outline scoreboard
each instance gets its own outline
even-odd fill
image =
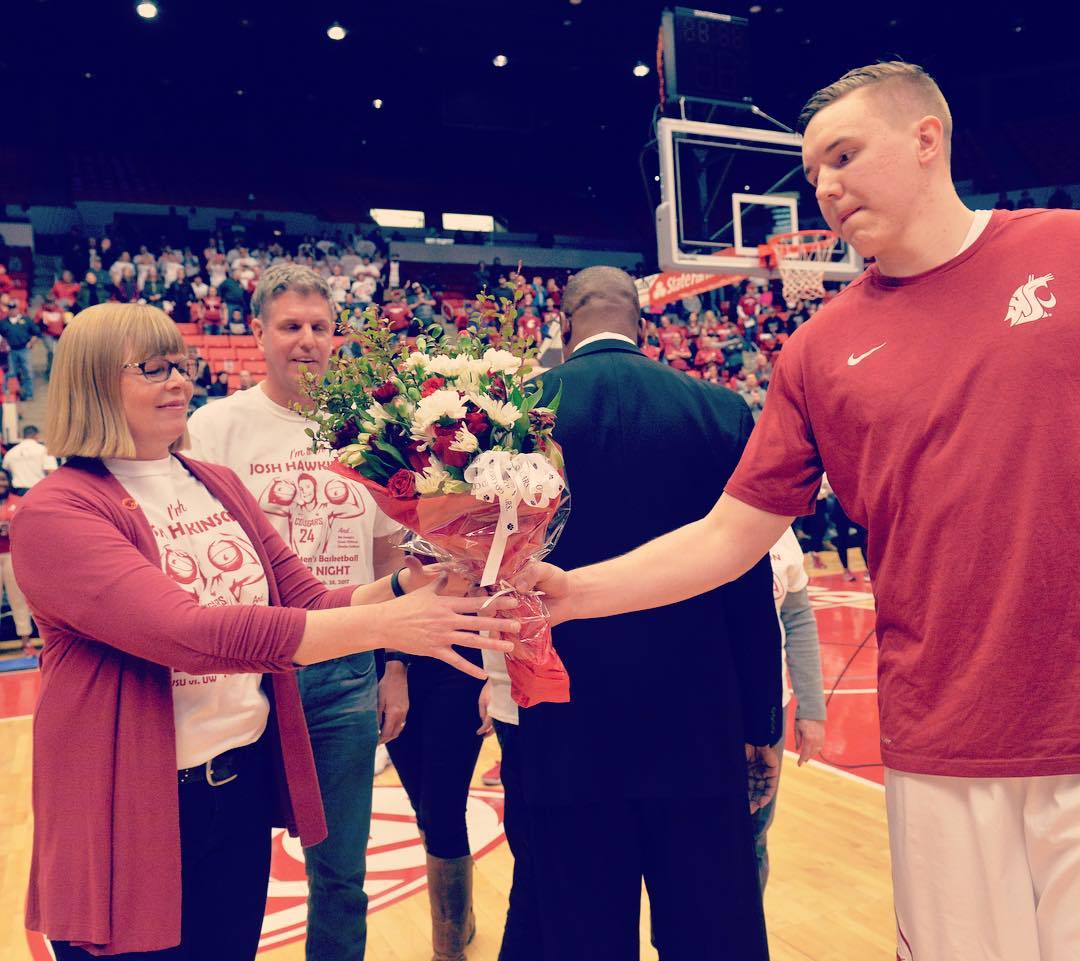
[[[742,17],[683,7],[664,10],[662,19],[665,100],[673,101],[683,97],[693,100],[720,101],[740,101],[749,94],[750,76],[749,21]]]

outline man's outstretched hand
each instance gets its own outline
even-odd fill
[[[571,610],[572,591],[570,576],[565,570],[546,562],[534,561],[527,565],[514,580],[513,585],[516,590],[522,593],[533,591],[542,593],[544,602],[548,609],[552,627],[575,617]]]

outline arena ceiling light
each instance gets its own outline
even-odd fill
[[[377,98],[372,101],[373,108],[377,110],[382,109],[384,103],[382,99]]]
[[[327,35],[331,40],[338,41],[343,40],[347,35],[347,31],[340,23],[335,21],[326,31]]]
[[[495,67],[500,68],[507,66],[509,61],[506,55],[500,53],[493,58],[492,62]]]
[[[489,215],[444,213],[441,217],[443,229],[449,231],[468,231],[492,233],[495,231],[495,224],[494,217]]]
[[[632,71],[634,76],[639,78],[646,77],[650,72],[649,66],[640,60],[634,66]]]
[[[159,9],[157,3],[152,0],[141,0],[135,5],[136,13],[142,18],[148,20],[155,19],[159,13]]]
[[[384,227],[413,228],[423,228],[425,224],[425,215],[423,211],[385,208],[371,208],[368,213],[377,225]]]

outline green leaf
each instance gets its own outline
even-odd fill
[[[542,397],[543,391],[539,388],[526,396],[526,405],[522,408],[523,412],[527,413],[535,408],[539,403]]]
[[[547,405],[553,412],[557,414],[561,400],[563,389],[563,382],[560,380],[558,391],[552,401],[547,404]]]
[[[405,469],[411,469],[410,466],[399,451],[392,445],[387,442],[377,438],[374,442],[376,447],[380,450],[389,455]]]

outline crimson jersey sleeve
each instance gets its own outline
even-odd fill
[[[785,347],[775,368],[762,414],[736,469],[725,487],[725,492],[751,506],[782,516],[808,515],[815,513],[816,497],[823,469],[806,406],[803,377],[807,336],[793,337]]]

